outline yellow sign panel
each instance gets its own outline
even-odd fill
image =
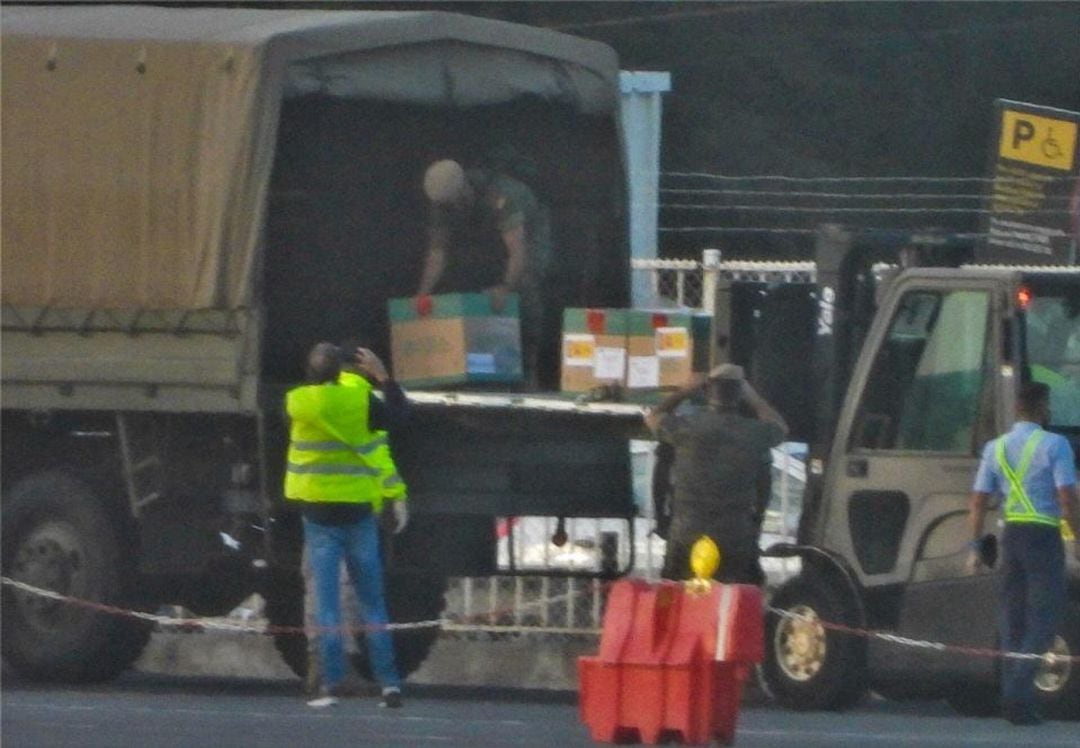
[[[1035,115],[1004,108],[999,153],[1004,158],[1065,171],[1072,171],[1077,140],[1078,125],[1074,122]]]

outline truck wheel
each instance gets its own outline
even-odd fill
[[[104,506],[86,485],[63,471],[52,471],[23,478],[5,498],[2,519],[2,564],[5,577],[84,600],[125,607],[119,530]],[[150,637],[150,623],[41,597],[5,586],[3,593],[3,657],[20,672],[32,678],[65,681],[102,681],[115,677],[135,661]]]
[[[441,618],[445,605],[445,595],[447,588],[447,578],[437,575],[389,572],[386,576],[386,593],[388,612],[392,622],[432,621]],[[400,675],[403,679],[415,671],[427,657],[439,634],[438,625],[412,629],[401,629],[393,631],[396,664]],[[356,636],[357,651],[353,659],[354,666],[360,675],[369,680],[374,680],[368,658],[366,637],[361,633]]]
[[[1080,719],[1080,666],[1067,660],[1059,660],[1051,665],[1043,664],[1036,676],[1036,684],[1044,714],[1051,719],[1073,720]],[[1062,628],[1051,651],[1056,655],[1068,657],[1080,657],[1080,604],[1070,603],[1066,609]]]
[[[270,626],[294,629],[301,629],[304,624],[304,581],[299,568],[274,567],[268,583],[263,591],[263,596],[266,602],[265,613]],[[297,676],[304,678],[308,670],[308,640],[304,633],[280,632],[273,635],[275,646],[284,661]]]
[[[789,708],[800,710],[848,708],[861,699],[866,690],[865,646],[857,636],[825,628],[824,623],[854,624],[854,614],[843,603],[838,594],[823,582],[800,576],[784,584],[773,596],[770,607],[791,612],[802,617],[797,619],[770,612],[766,620],[766,639],[764,671],[766,682],[779,703]]]
[[[386,579],[387,603],[391,620],[399,622],[431,620],[439,618],[444,610],[447,580],[440,577],[411,574],[388,574]],[[304,626],[304,582],[300,571],[278,567],[274,572],[270,583],[264,593],[267,619],[271,627],[300,628]],[[395,631],[393,635],[397,667],[403,679],[417,669],[426,658],[438,636],[438,627],[431,627]],[[282,632],[274,634],[274,644],[284,661],[297,676],[306,678],[309,668],[308,638],[303,633]],[[361,633],[356,638],[357,651],[352,657],[353,666],[362,677],[372,680],[365,636]]]

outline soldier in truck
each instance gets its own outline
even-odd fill
[[[539,349],[544,317],[543,286],[551,256],[551,230],[547,209],[524,183],[496,170],[483,168],[465,170],[456,160],[439,160],[428,166],[423,179],[423,190],[431,205],[428,234],[428,244],[417,294],[423,297],[436,291],[450,292],[487,291],[496,312],[503,311],[508,293],[519,293],[524,372],[529,389],[537,389]]]

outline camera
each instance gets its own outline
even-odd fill
[[[343,346],[339,346],[336,348],[338,361],[340,365],[348,365],[356,362],[356,349]]]

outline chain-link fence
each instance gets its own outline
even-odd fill
[[[671,307],[698,310],[705,309],[703,292],[704,278],[703,263],[693,260],[634,260],[633,265],[634,273],[645,273],[649,280],[650,298],[645,301],[644,306],[659,308]]]

